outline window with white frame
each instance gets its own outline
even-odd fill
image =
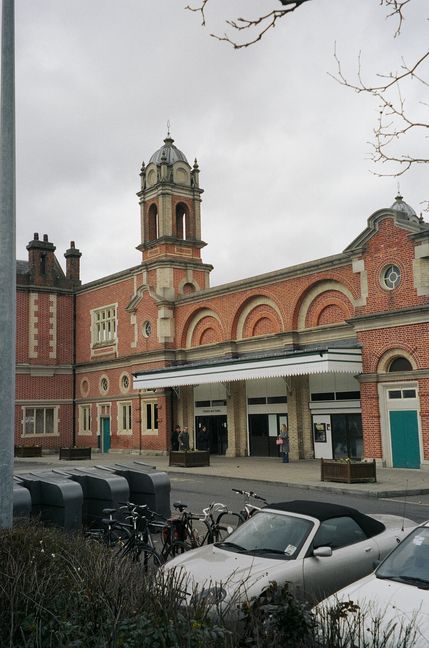
[[[92,336],[93,344],[100,344],[98,345],[109,344],[116,341],[116,330],[117,310],[116,305],[112,305],[97,309],[92,311]]]
[[[142,403],[142,412],[143,428],[142,433],[149,435],[158,435],[158,405],[156,400],[153,401],[146,401]]]
[[[52,407],[25,407],[23,410],[23,436],[33,436],[58,435],[58,408]]]
[[[79,408],[79,435],[91,435],[91,405],[80,405]]]
[[[120,402],[118,405],[118,433],[125,434],[130,434],[132,431],[132,402]]]

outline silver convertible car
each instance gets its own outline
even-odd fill
[[[270,582],[275,581],[280,585],[287,583],[298,597],[314,603],[354,581],[372,572],[375,563],[385,557],[416,525],[412,520],[392,515],[366,515],[354,509],[334,504],[309,501],[291,501],[268,505],[231,533],[223,542],[194,549],[174,558],[163,566],[163,570],[179,580],[188,600],[197,594],[228,613],[233,613],[245,601],[257,597]]]
[[[315,611],[325,616],[325,610],[340,603],[342,612],[341,616],[337,616],[342,637],[353,637],[355,645],[370,645],[376,626],[379,637],[389,637],[389,646],[396,647],[405,644],[406,632],[410,633],[407,645],[422,648],[429,648],[429,521],[413,530],[403,542],[394,549],[377,568],[374,573],[351,584],[319,604]]]

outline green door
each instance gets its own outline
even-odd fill
[[[101,435],[102,441],[101,452],[105,453],[109,452],[110,448],[110,417],[101,417]]]
[[[420,457],[417,412],[412,410],[389,411],[392,449],[392,459],[393,467],[404,468],[420,468]]]

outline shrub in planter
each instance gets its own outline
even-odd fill
[[[321,481],[331,481],[347,483],[372,482],[376,482],[376,464],[375,460],[371,461],[354,461],[349,459],[335,460],[329,460],[321,458]]]
[[[195,450],[179,450],[177,451],[170,451],[169,460],[169,465],[174,466],[190,467],[209,466],[210,464],[210,455],[209,451]]]
[[[66,447],[60,448],[59,455],[59,459],[70,460],[74,460],[91,459],[91,447],[81,447],[74,446],[70,447]]]
[[[15,446],[15,456],[20,458],[29,457],[38,457],[42,456],[42,450],[41,446],[35,445],[31,445],[27,446]]]

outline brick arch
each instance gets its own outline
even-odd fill
[[[336,291],[331,290],[323,293],[315,298],[309,306],[306,315],[305,328],[310,328],[325,325],[340,323],[344,321],[352,316],[352,311],[350,307],[350,303],[345,295]]]
[[[284,330],[284,323],[279,306],[269,297],[263,295],[259,295],[251,298],[244,302],[238,310],[233,324],[232,339],[241,339],[258,335],[263,335],[279,333]]]
[[[416,359],[413,354],[411,348],[405,345],[400,347],[398,346],[386,349],[377,355],[373,356],[373,366],[369,368],[369,372],[386,373],[388,372],[388,368],[390,364],[395,358],[402,357],[406,358],[410,363],[413,370],[419,369]]]
[[[224,334],[220,317],[216,312],[208,308],[204,308],[192,314],[184,328],[182,339],[182,345],[186,348],[191,348],[203,344],[208,344],[220,342],[224,340]]]
[[[301,296],[296,306],[293,318],[294,327],[299,330],[320,325],[319,320],[323,321],[330,324],[343,321],[353,315],[354,311],[354,298],[352,292],[345,286],[339,282],[334,280],[324,280],[311,285]],[[331,320],[338,317],[342,318],[335,321]]]

